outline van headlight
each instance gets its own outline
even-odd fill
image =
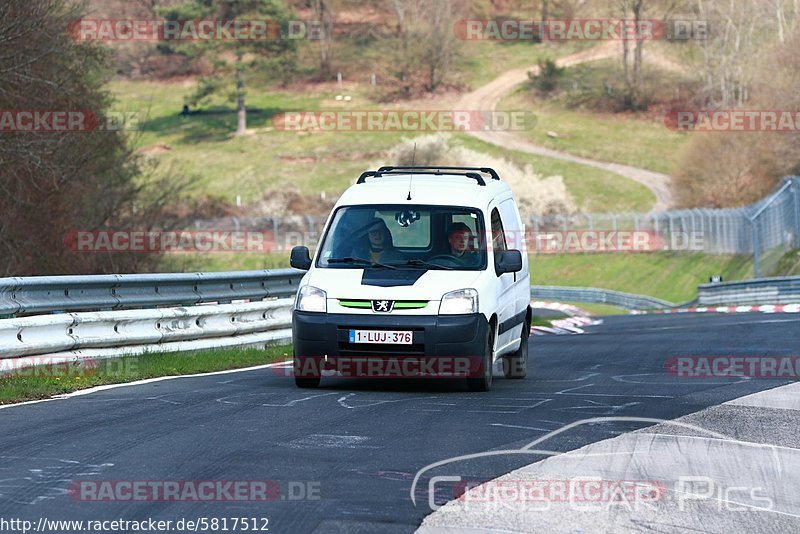
[[[326,292],[315,287],[306,285],[306,286],[301,287],[296,298],[295,309],[299,311],[326,313],[327,309],[326,301],[327,297]]]
[[[478,292],[474,289],[462,289],[447,293],[442,298],[440,305],[439,314],[469,314],[478,312]]]

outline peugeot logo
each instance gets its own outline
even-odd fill
[[[394,301],[386,300],[374,300],[372,303],[373,312],[388,313],[392,311],[394,305]]]

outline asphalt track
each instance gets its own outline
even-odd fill
[[[427,488],[431,476],[458,475],[473,482],[491,479],[544,457],[501,455],[454,463],[425,473],[417,489],[415,506],[409,494],[415,473],[429,464],[460,455],[520,447],[568,423],[591,417],[626,416],[673,419],[732,399],[788,383],[769,379],[681,379],[664,372],[664,361],[675,355],[797,355],[800,347],[800,316],[772,314],[609,316],[602,325],[588,327],[585,335],[533,337],[530,342],[535,374],[522,382],[496,378],[491,393],[469,393],[460,382],[325,379],[319,390],[296,390],[293,381],[269,369],[173,380],[107,390],[68,399],[1,409],[0,417],[0,519],[126,519],[269,518],[270,532],[412,532],[429,512]],[[150,481],[277,481],[282,496],[270,502],[81,502],[67,495],[67,489],[73,480]],[[581,426],[548,441],[546,449],[568,451],[645,426],[641,423],[608,422]],[[295,500],[288,495],[289,485],[319,490],[319,498]],[[434,502],[441,504],[454,497],[453,488],[438,484]]]

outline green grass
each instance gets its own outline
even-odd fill
[[[292,346],[272,346],[265,350],[255,349],[224,349],[179,353],[155,353],[96,361],[97,366],[54,365],[51,370],[46,366],[20,370],[0,379],[0,405],[45,398],[102,385],[131,382],[148,378],[206,373],[247,367],[281,361],[291,356]]]
[[[573,41],[559,44],[555,43],[536,44],[514,41],[503,42],[485,40],[487,41],[460,41],[462,58],[458,67],[464,76],[468,86],[472,89],[482,86],[509,70],[525,67],[535,67],[540,59],[554,59],[572,54],[586,47],[594,46],[596,43],[584,43]]]
[[[569,301],[564,304],[571,304],[587,312],[593,316],[624,315],[631,313],[627,309],[609,305],[602,304],[570,302]]]
[[[567,315],[551,315],[546,317],[533,315],[531,322],[531,326],[537,326],[552,327],[552,321],[555,320],[562,319],[567,317]]]
[[[709,276],[722,275],[725,280],[737,280],[752,277],[752,258],[748,256],[721,256],[696,253],[682,253],[666,252],[661,253],[597,254],[547,254],[531,256],[531,273],[532,283],[538,285],[581,286],[603,288],[657,297],[674,303],[682,303],[695,298],[698,285],[708,282]]]
[[[371,103],[355,101],[346,105],[335,102],[331,93],[276,91],[260,92],[252,88],[248,101],[248,129],[252,130],[247,136],[233,137],[236,121],[233,105],[223,100],[212,102],[202,113],[183,118],[179,116],[183,101],[193,90],[192,85],[149,82],[117,82],[110,84],[110,89],[117,99],[115,109],[142,112],[146,117],[132,139],[136,147],[159,164],[155,174],[169,173],[191,179],[191,195],[209,194],[232,202],[238,194],[246,202],[262,199],[268,191],[289,185],[298,187],[302,193],[340,192],[373,162],[381,160],[381,154],[400,141],[404,135],[396,132],[338,132],[312,133],[274,130],[272,120],[277,114],[290,111],[313,111],[321,109],[371,109]]]
[[[773,276],[800,276],[800,249],[795,249],[784,254],[778,261],[775,267],[771,270],[770,275]]]
[[[290,252],[257,253],[237,253],[233,252],[217,253],[175,254],[164,255],[160,267],[161,272],[212,272],[290,268],[289,261]]]
[[[531,165],[536,173],[545,176],[559,175],[563,177],[568,191],[573,196],[580,211],[588,212],[627,211],[649,211],[655,203],[655,197],[651,191],[643,185],[613,173],[579,164],[519,152],[492,145],[467,135],[459,135],[456,140],[468,148],[491,155],[504,158],[520,166]]]
[[[660,114],[598,112],[569,107],[566,103],[567,98],[541,98],[526,87],[522,87],[501,101],[500,108],[507,111],[524,110],[533,112],[537,117],[537,128],[518,133],[535,144],[575,155],[603,161],[620,163],[668,174],[676,155],[686,142],[687,136],[670,130],[666,127]],[[561,84],[573,82],[595,89],[604,87],[604,78],[614,71],[614,65],[608,61],[600,61],[595,63],[582,65],[567,70],[569,78]],[[665,74],[663,84],[670,84],[673,76]],[[551,131],[558,134],[558,138],[552,138],[546,134]]]

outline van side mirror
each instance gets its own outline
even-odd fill
[[[294,268],[306,271],[310,269],[312,263],[308,247],[304,246],[297,246],[292,249],[290,257],[290,265]]]
[[[499,276],[506,273],[514,273],[522,271],[522,253],[518,250],[508,250],[502,252],[496,263],[496,270]]]

